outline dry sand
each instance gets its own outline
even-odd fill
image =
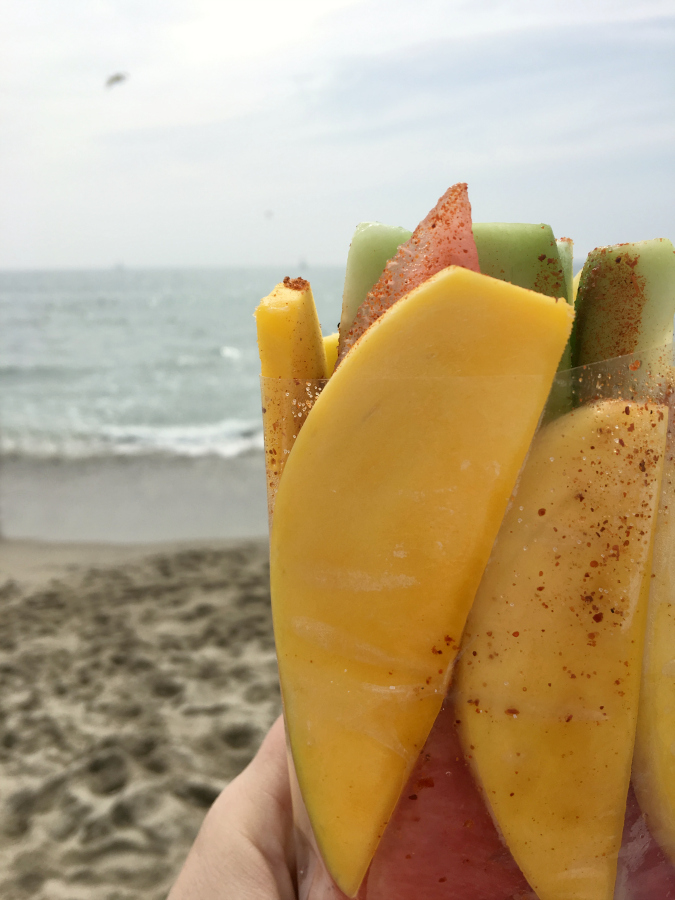
[[[7,541],[0,543],[0,895],[3,900],[158,900],[165,897],[207,809],[219,791],[248,762],[280,708],[269,605],[267,542],[122,547],[55,545]]]

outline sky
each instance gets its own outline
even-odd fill
[[[414,228],[452,182],[467,181],[475,221],[549,222],[557,235],[573,237],[578,261],[594,246],[675,234],[675,0],[415,0],[129,0],[25,0],[0,7],[0,269],[172,266],[343,265],[353,230],[359,222],[375,220]],[[127,76],[108,88],[105,81],[117,72]]]

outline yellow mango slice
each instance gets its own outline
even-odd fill
[[[258,345],[261,362],[261,376],[266,377],[311,379],[326,377],[326,361],[322,335],[315,304],[309,282],[301,278],[292,279],[286,278],[266,297],[261,301],[255,312]]]
[[[287,278],[260,302],[255,311],[262,380],[262,404],[269,518],[271,522],[279,479],[289,453],[317,393],[317,386],[308,382],[327,378],[326,356],[314,299],[309,283],[301,278]]]
[[[573,281],[572,296],[572,300],[573,306],[576,302],[576,300],[580,281],[582,272],[580,269],[576,276],[574,276]]]
[[[322,855],[337,884],[349,896],[355,895],[406,779],[440,709],[466,617],[569,333],[573,312],[567,304],[459,267],[449,267],[425,282],[384,313],[349,352],[318,398],[291,452],[278,491],[271,537],[271,584],[275,633],[287,727],[299,783]]]
[[[665,407],[608,399],[574,410],[543,428],[534,441],[512,505],[506,516],[467,623],[455,680],[458,717],[463,745],[509,849],[540,900],[612,900],[635,733],[651,559],[667,426]]]
[[[655,542],[641,690],[633,767],[633,783],[640,806],[646,816],[650,831],[671,860],[675,862],[675,563],[675,422],[673,418],[673,400],[671,395],[669,432]]]
[[[330,377],[334,371],[337,360],[339,336],[339,332],[334,333],[323,337],[324,348],[326,359],[326,376]]]

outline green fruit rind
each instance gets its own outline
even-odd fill
[[[567,301],[570,305],[574,305],[573,276],[573,242],[571,238],[563,237],[555,240],[556,242],[565,280],[565,294]]]
[[[665,238],[597,248],[590,253],[581,274],[576,303],[577,314],[572,339],[572,363],[574,367],[643,351],[670,343],[673,336],[673,315],[675,311],[675,251],[671,242]]]
[[[551,226],[544,224],[510,223],[473,223],[473,233],[477,248],[481,273],[554,298],[568,297],[564,270]]]
[[[395,254],[399,246],[407,241],[413,233],[399,226],[391,226],[376,222],[364,222],[357,226],[349,250],[347,261],[340,326],[340,335],[346,335],[352,325],[358,309],[365,299],[368,293],[381,276],[386,264]]]
[[[473,223],[473,231],[479,257],[479,264],[482,273],[555,298],[564,297],[570,304],[572,295],[572,240],[564,237],[557,242],[550,226],[546,224],[512,223]],[[549,402],[549,415],[553,417],[571,409],[571,393],[567,388],[554,385],[554,393]],[[569,341],[560,360],[558,372],[571,368],[571,350]]]

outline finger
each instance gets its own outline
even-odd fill
[[[280,718],[273,726],[251,763],[221,794],[208,813],[184,866],[169,896],[169,900],[219,900],[236,896],[238,900],[295,900],[296,895],[292,843],[292,813],[283,723]]]

